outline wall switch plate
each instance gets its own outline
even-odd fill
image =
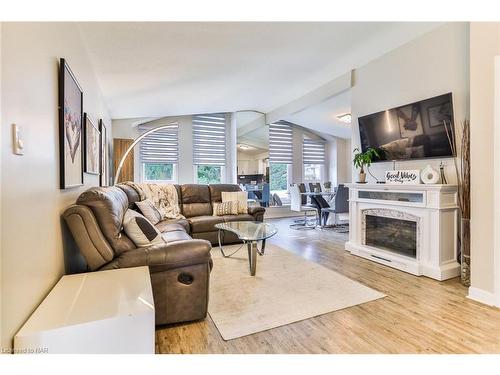
[[[17,125],[16,124],[12,124],[13,145],[13,153],[16,155],[24,155],[24,143],[23,141],[21,128]]]

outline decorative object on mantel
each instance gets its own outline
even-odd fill
[[[438,171],[434,169],[431,165],[427,165],[421,172],[421,178],[423,183],[426,184],[434,184],[438,183],[440,177]]]
[[[358,147],[353,150],[354,156],[353,162],[355,167],[360,169],[359,174],[359,178],[358,183],[366,183],[366,174],[364,170],[365,165],[368,169],[375,157],[381,158],[381,154],[382,150],[369,147],[365,152],[361,152]]]
[[[385,171],[385,182],[388,184],[420,184],[420,170],[394,170],[390,171]]]
[[[459,240],[460,246],[461,272],[461,281],[463,285],[470,286],[470,122],[465,118],[460,127],[461,135],[460,156],[457,155],[456,143],[456,137],[450,124],[445,121],[443,121],[450,146],[452,148],[454,164],[457,176],[458,192],[458,196],[461,219],[461,223]],[[457,158],[460,157],[460,165],[458,165]]]
[[[446,184],[448,183],[446,177],[444,169],[444,164],[441,160],[440,165],[440,170],[441,184]]]

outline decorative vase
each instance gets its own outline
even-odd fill
[[[439,180],[440,176],[438,171],[434,169],[431,165],[427,165],[421,172],[421,178],[424,184],[436,184]]]
[[[460,254],[461,262],[461,283],[465,286],[470,286],[470,218],[462,218],[461,221],[460,244],[461,256]]]
[[[359,181],[357,182],[364,183],[366,182],[366,173],[359,173]]]
[[[445,173],[443,161],[442,163],[441,161],[440,166],[440,172],[441,180],[441,184],[447,184],[447,181]]]

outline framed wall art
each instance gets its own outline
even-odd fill
[[[60,167],[60,188],[64,189],[83,185],[83,126],[83,92],[68,64],[65,59],[61,58],[59,69],[59,145]]]
[[[100,157],[101,169],[100,182],[100,186],[109,186],[109,167],[108,169],[109,161],[109,154],[107,134],[107,129],[102,119],[99,120],[100,141],[101,139],[100,146]]]
[[[101,166],[100,163],[100,149],[101,145],[100,134],[99,130],[95,124],[91,120],[87,113],[84,113],[84,150],[85,158],[84,156],[85,173],[99,175]]]

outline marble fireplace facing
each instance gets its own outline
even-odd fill
[[[352,254],[417,275],[423,275],[439,280],[445,280],[459,275],[459,264],[457,260],[457,222],[458,218],[457,189],[456,185],[407,185],[349,184],[350,192],[350,235],[345,247]]]

